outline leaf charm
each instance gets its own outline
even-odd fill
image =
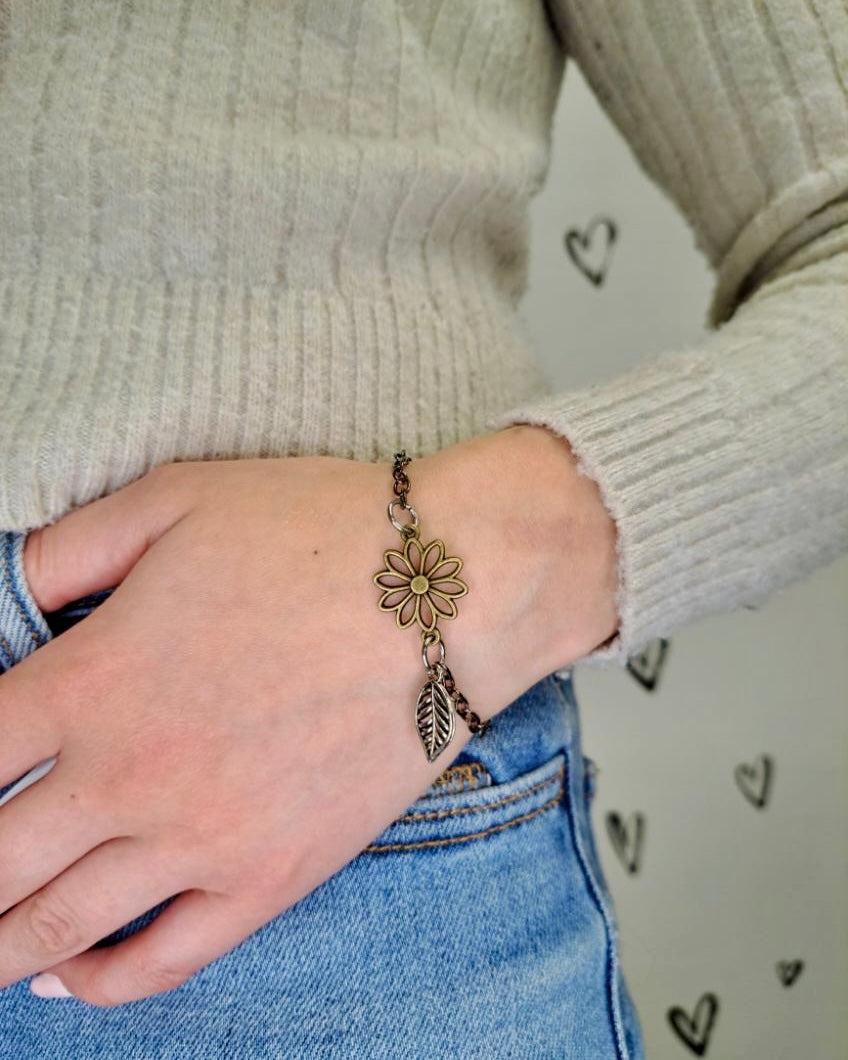
[[[452,700],[441,680],[432,678],[426,682],[419,693],[416,709],[416,724],[421,741],[429,761],[434,761],[452,739],[455,729],[455,720],[452,708]]]

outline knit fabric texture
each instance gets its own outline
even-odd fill
[[[35,529],[171,461],[327,454],[388,462],[399,447],[415,457],[520,421],[540,425],[567,439],[617,525],[619,629],[581,662],[620,665],[649,642],[711,614],[752,606],[848,550],[848,8],[843,0],[340,0],[278,4],[270,0],[11,0],[0,11],[0,529]],[[704,341],[660,352],[634,369],[583,388],[552,394],[516,313],[528,277],[529,201],[547,179],[552,121],[566,65],[575,61],[645,171],[681,210],[716,277]]]

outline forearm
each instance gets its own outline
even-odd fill
[[[615,524],[603,504],[595,481],[577,472],[576,461],[567,442],[543,426],[520,425],[464,441],[409,464],[409,501],[418,512],[425,539],[442,538],[450,555],[459,556],[464,564],[461,575],[469,587],[468,595],[459,601],[457,619],[441,623],[449,665],[469,701],[472,693],[462,685],[463,672],[483,691],[496,676],[500,692],[511,697],[487,712],[485,703],[477,704],[483,717],[496,713],[543,676],[578,659],[611,636],[617,628],[615,592],[617,581]]]

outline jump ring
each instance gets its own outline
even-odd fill
[[[432,664],[428,661],[427,653],[431,643],[426,640],[425,641],[422,647],[422,657],[424,668],[430,670]],[[445,651],[444,643],[439,639],[438,645],[440,653],[439,665],[444,665]]]
[[[395,499],[388,503],[388,514],[391,522],[395,529],[404,535],[408,527],[417,527],[419,522],[418,515],[414,508],[410,504],[403,505],[410,513],[412,517],[411,523],[401,524],[394,518],[393,510],[396,505],[401,505],[402,501]]]

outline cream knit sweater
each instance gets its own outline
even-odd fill
[[[620,632],[586,662],[622,664],[646,643],[707,615],[753,605],[848,550],[848,9],[844,0],[515,0],[10,0],[0,16],[0,529],[34,529],[170,461],[325,453],[384,462],[401,446],[415,457],[517,421],[541,424],[568,439],[618,525]],[[646,171],[679,206],[716,275],[707,339],[691,347],[661,351],[634,370],[581,389],[551,395],[515,312],[526,282],[529,199],[546,179],[552,118],[568,55],[574,59]]]

